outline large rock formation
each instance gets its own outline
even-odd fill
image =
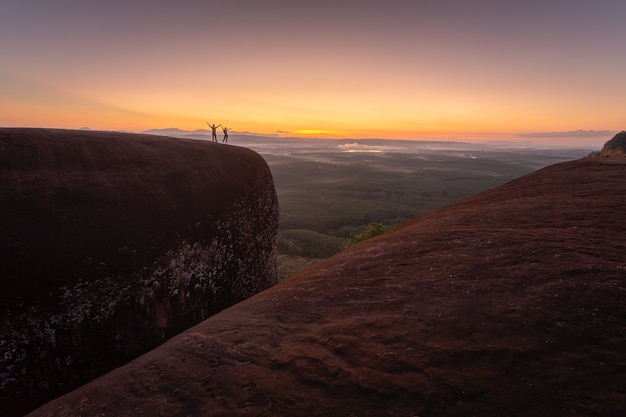
[[[23,413],[118,366],[160,344],[168,338],[219,311],[273,285],[277,279],[275,259],[278,222],[278,206],[269,168],[261,157],[248,149],[199,141],[120,133],[30,129],[0,129],[0,369],[0,416]]]
[[[134,361],[35,411],[32,416],[383,416],[622,416],[626,399],[626,215],[626,161],[615,159],[587,159],[551,166],[503,186],[418,217],[396,231],[365,242],[208,319]]]

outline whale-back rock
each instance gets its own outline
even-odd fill
[[[278,206],[270,171],[264,160],[250,149],[207,142],[123,133],[33,129],[0,129],[0,315],[0,415],[24,412],[126,362],[215,313],[276,283],[276,239],[278,227]]]
[[[626,221],[626,160],[590,159],[554,165],[507,184],[418,217],[396,231],[363,242],[208,319],[126,365],[35,411],[31,416],[415,416],[622,416],[626,402]]]

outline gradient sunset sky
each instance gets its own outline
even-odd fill
[[[168,1],[4,0],[0,6],[0,126],[82,128],[137,131],[174,127],[189,130],[206,128],[206,121],[223,124],[236,130],[272,135],[359,138],[423,138],[470,139],[563,137],[567,140],[603,143],[615,132],[626,129],[626,0],[570,0],[380,1],[182,0]]]

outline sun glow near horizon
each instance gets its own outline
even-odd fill
[[[534,132],[565,132],[581,130],[623,131],[621,115],[616,115],[617,104],[611,112],[588,112],[580,105],[567,107],[562,98],[550,98],[552,104],[547,107],[533,107],[533,100],[510,93],[513,97],[507,100],[506,95],[496,95],[491,102],[488,94],[478,99],[474,92],[464,96],[457,92],[449,96],[433,93],[425,97],[416,90],[396,91],[392,94],[361,93],[355,97],[338,92],[336,97],[329,93],[317,95],[306,89],[281,93],[274,97],[258,97],[250,91],[228,91],[219,85],[185,94],[178,92],[168,97],[166,90],[149,93],[128,92],[119,100],[112,94],[100,97],[96,94],[67,93],[39,87],[33,99],[9,99],[0,97],[0,123],[6,126],[69,128],[89,128],[95,130],[122,130],[139,132],[151,129],[175,127],[191,131],[204,128],[205,122],[220,123],[237,131],[266,135],[337,139],[357,138],[406,139],[506,140]],[[77,90],[86,91],[89,85],[76,85]]]
[[[613,1],[586,5],[564,1],[484,4],[453,1],[449,4],[396,1],[384,2],[320,2],[288,5],[274,0],[256,4],[237,0],[210,5],[199,2],[180,7],[173,4],[145,13],[147,2],[140,0],[122,5],[85,4],[74,9],[51,4],[37,11],[16,0],[0,12],[0,48],[3,52],[3,65],[0,69],[0,126],[75,128],[135,131],[175,127],[191,131],[203,128],[206,122],[220,123],[236,131],[287,137],[486,140],[514,138],[539,132],[557,132],[548,138],[579,131],[600,132],[624,130],[626,83],[626,55],[621,53],[626,30],[621,20],[626,13],[626,3]]]
[[[319,110],[307,111],[303,107],[274,111],[271,106],[257,111],[251,106],[244,106],[245,112],[238,109],[236,103],[231,103],[220,109],[205,112],[198,108],[184,106],[183,100],[178,100],[175,112],[168,112],[167,103],[172,102],[162,97],[163,104],[153,104],[152,112],[141,108],[119,107],[112,105],[78,100],[67,106],[48,106],[44,103],[19,101],[7,103],[0,100],[0,111],[4,111],[2,125],[9,127],[36,127],[125,131],[140,132],[152,129],[177,128],[192,131],[206,128],[206,121],[230,127],[236,132],[246,132],[254,134],[283,137],[338,139],[448,140],[479,141],[491,140],[514,141],[531,134],[534,140],[545,140],[539,132],[547,132],[546,136],[554,138],[558,132],[563,132],[560,139],[563,143],[567,132],[580,132],[572,135],[575,142],[585,142],[601,145],[610,138],[607,133],[623,130],[617,123],[605,123],[601,120],[592,126],[609,126],[609,129],[586,129],[578,123],[567,120],[531,120],[518,114],[517,121],[502,112],[502,121],[495,118],[490,123],[489,114],[471,115],[469,109],[463,116],[459,115],[437,119],[435,112],[425,115],[418,113],[411,118],[409,113],[389,115],[382,112],[375,117],[375,108],[368,111],[367,118],[349,108],[343,111],[335,105],[333,114],[321,115]],[[586,137],[580,131],[588,131]]]

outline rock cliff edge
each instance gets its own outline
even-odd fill
[[[267,288],[276,283],[276,239],[278,227],[278,206],[269,167],[258,154],[244,148],[199,141],[123,133],[34,129],[0,129],[0,294],[1,302],[0,321],[0,415],[18,414],[74,388],[160,344],[168,338],[223,309]]]

